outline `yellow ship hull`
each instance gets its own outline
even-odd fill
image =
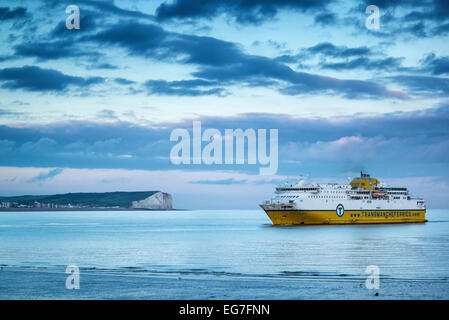
[[[388,223],[422,223],[428,221],[425,219],[426,209],[420,210],[345,210],[343,216],[338,216],[335,210],[331,210],[319,211],[315,210],[311,211],[303,210],[264,210],[274,225],[314,225],[337,224],[372,224],[379,223],[383,224]]]

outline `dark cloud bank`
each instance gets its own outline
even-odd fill
[[[378,168],[393,175],[402,175],[430,174],[436,170],[439,176],[448,174],[447,161],[449,154],[449,106],[442,106],[438,108],[421,111],[372,116],[357,116],[334,118],[307,119],[275,114],[244,114],[228,118],[210,117],[202,117],[203,128],[216,128],[223,132],[227,128],[279,129],[279,157],[280,165],[279,174],[297,174],[298,170],[311,170],[315,172],[327,172],[347,170],[358,170],[362,167]],[[158,170],[163,169],[208,170],[214,166],[173,166],[169,160],[170,149],[175,144],[169,141],[170,132],[175,128],[186,128],[191,131],[192,122],[188,121],[177,123],[165,123],[148,126],[139,126],[125,122],[99,123],[79,121],[17,127],[0,125],[0,166],[66,167],[77,168],[113,168]],[[257,169],[253,166],[235,166],[233,169],[251,172]]]

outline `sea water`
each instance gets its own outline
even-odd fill
[[[104,211],[0,212],[0,299],[17,298],[66,298],[64,279],[68,276],[65,272],[67,266],[78,266],[81,276],[81,288],[76,298],[216,298],[254,298],[261,297],[271,299],[296,298],[335,298],[333,291],[338,291],[341,298],[364,298],[368,289],[357,289],[364,286],[367,266],[378,266],[382,283],[390,283],[388,293],[390,298],[448,298],[449,258],[449,210],[434,209],[427,212],[429,222],[416,224],[294,226],[273,226],[263,210],[127,211]],[[158,286],[159,295],[148,295],[145,290],[139,290],[139,285]],[[289,292],[298,288],[291,284],[302,280],[310,290]],[[241,288],[233,294],[231,289],[246,282],[248,290]],[[195,291],[195,284],[204,290],[216,293],[209,295]],[[356,281],[348,287],[332,284],[345,281]],[[424,292],[407,292],[407,286],[416,286],[412,289]],[[187,289],[180,280],[190,280]],[[101,293],[99,288],[109,291],[107,295]],[[328,289],[315,291],[323,286]],[[86,282],[93,280],[89,287]]]

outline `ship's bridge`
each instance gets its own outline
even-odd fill
[[[376,186],[380,183],[378,179],[374,178],[371,178],[370,175],[362,172],[359,178],[354,178],[350,183],[351,187],[355,189],[374,190]]]

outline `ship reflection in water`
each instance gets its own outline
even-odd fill
[[[428,224],[345,225],[339,226],[274,226],[260,210],[250,210],[137,212],[133,211],[95,212],[0,212],[0,229],[2,244],[0,248],[0,299],[74,298],[189,299],[250,299],[254,298],[279,299],[366,299],[374,298],[374,292],[365,288],[366,267],[372,265],[379,266],[381,278],[379,293],[380,298],[395,299],[419,298],[436,299],[449,298],[449,210],[427,210]],[[74,264],[81,269],[81,290],[65,290],[65,267]]]

